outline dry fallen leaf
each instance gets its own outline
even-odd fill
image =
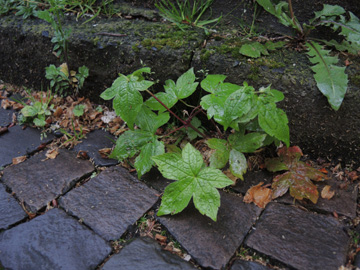
[[[326,185],[322,190],[321,192],[321,196],[322,198],[330,200],[334,195],[335,193],[335,191],[330,191],[331,186],[330,185]]]
[[[109,156],[112,150],[112,148],[105,148],[98,150],[98,151],[102,158],[106,159],[110,157],[107,156]]]
[[[160,234],[156,234],[155,237],[156,240],[163,243],[166,243],[167,237]]]
[[[264,187],[262,187],[263,183],[264,182],[262,182],[255,186],[252,186],[247,192],[244,198],[244,202],[246,203],[250,203],[252,202],[256,205],[261,208],[265,208],[266,205],[271,201],[272,191],[271,189]]]
[[[26,156],[20,156],[15,158],[14,159],[13,157],[12,162],[14,165],[24,162],[27,158]]]
[[[77,158],[85,160],[91,159],[90,158],[87,153],[86,151],[80,150],[77,155]]]
[[[222,172],[228,177],[228,178],[234,182],[232,185],[236,185],[236,183],[239,178],[235,176],[231,173],[230,169],[228,169]]]
[[[51,149],[46,152],[46,155],[47,159],[55,159],[59,153],[58,150],[59,149],[54,148],[56,149]]]

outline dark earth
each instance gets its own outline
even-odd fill
[[[50,134],[42,141],[39,130],[11,124],[13,111],[0,108],[0,127],[8,127],[8,131],[0,135],[0,261],[3,269],[169,269],[229,269],[233,270],[298,269],[351,269],[360,268],[360,256],[355,255],[359,246],[358,181],[344,182],[339,171],[329,172],[329,180],[319,184],[319,191],[326,184],[332,186],[336,196],[329,200],[320,198],[316,206],[308,201],[296,201],[288,194],[267,205],[265,209],[243,202],[243,196],[250,187],[261,182],[270,183],[273,175],[263,171],[249,171],[244,180],[221,192],[221,202],[217,223],[203,216],[191,205],[179,215],[156,217],[162,191],[171,180],[165,179],[154,169],[139,180],[132,173],[118,165],[118,161],[102,158],[98,153],[99,149],[113,146],[113,135],[103,130],[92,131],[73,150],[61,149],[56,159],[46,159],[44,146],[56,138]],[[154,71],[153,78],[161,83],[168,79],[175,79],[191,67],[213,74],[225,74],[229,82],[240,84],[245,80],[256,87],[271,85],[285,94],[285,100],[279,104],[288,114],[292,145],[298,145],[312,158],[356,169],[360,166],[360,82],[359,56],[340,55],[342,65],[347,59],[352,62],[346,69],[349,79],[349,88],[340,110],[336,112],[331,109],[325,97],[317,90],[307,58],[293,48],[284,48],[254,61],[230,50],[220,51],[216,48],[233,46],[241,32],[240,23],[250,24],[253,18],[253,1],[214,1],[213,16],[223,15],[223,22],[216,28],[221,38],[208,37],[202,29],[193,29],[184,34],[175,27],[163,22],[154,8],[154,1],[118,1],[123,10],[123,18],[96,18],[89,24],[81,24],[72,16],[67,16],[66,25],[72,28],[70,43],[70,57],[73,70],[85,64],[90,70],[90,74],[81,93],[96,103],[102,102],[99,96],[120,73],[127,74],[140,67],[143,63]],[[23,20],[13,16],[1,16],[0,21],[0,79],[10,83],[41,89],[47,85],[44,75],[45,66],[62,63],[52,55],[52,28],[38,19]],[[321,9],[323,3],[338,4],[360,16],[360,7],[356,1],[299,1],[293,1],[295,13],[301,22],[311,18],[313,12]],[[293,34],[264,11],[259,11],[256,21],[257,32],[266,36],[288,35]],[[167,238],[166,242],[155,239],[157,234],[150,230],[150,219],[159,229],[158,234]],[[79,159],[76,154],[81,150],[87,152],[90,160]],[[27,160],[19,164],[12,164],[12,158],[27,156]],[[98,35],[101,31],[127,35],[122,37]],[[150,232],[144,233],[142,227],[145,221]],[[316,35],[332,35],[320,30]]]

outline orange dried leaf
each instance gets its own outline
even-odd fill
[[[62,115],[63,111],[64,110],[60,107],[57,107],[57,108],[54,113],[54,115],[53,113],[54,117],[60,117]]]
[[[15,158],[14,159],[13,157],[12,162],[14,165],[24,162],[27,158],[26,156],[20,156]]]
[[[108,157],[110,154],[112,150],[112,148],[105,148],[98,150],[98,151],[102,158],[106,158],[104,159],[108,158]]]
[[[322,198],[330,200],[335,194],[335,191],[331,191],[330,189],[331,187],[330,185],[326,185],[322,190],[321,192],[321,196]]]
[[[256,205],[261,208],[265,208],[266,205],[271,201],[272,193],[271,189],[264,187],[262,187],[263,183],[264,182],[262,182],[257,185],[250,188],[247,192],[244,198],[244,202],[246,203],[250,203],[252,202]]]
[[[328,172],[325,168],[321,168],[319,171],[325,174],[329,173]]]
[[[157,241],[165,243],[167,239],[167,237],[160,234],[156,234],[155,237],[155,238]]]
[[[46,154],[46,158],[49,159],[55,159],[59,153],[58,150],[59,149],[51,149],[47,151]]]

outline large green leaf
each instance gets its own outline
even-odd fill
[[[127,76],[120,74],[118,78],[113,82],[112,86],[104,91],[100,96],[102,99],[109,100],[114,98],[113,103],[113,107],[117,115],[119,115],[123,120],[127,122],[129,128],[133,129],[134,122],[138,114],[141,109],[143,102],[142,96],[139,91],[143,91],[147,89],[154,84],[153,82],[144,80],[141,73],[146,72],[150,72],[150,68],[144,68],[134,72],[132,75]]]
[[[240,152],[234,149],[233,148],[230,152],[229,158],[230,170],[232,174],[238,177],[242,180],[244,180],[243,175],[244,174],[246,173],[247,169],[247,163],[246,158],[243,153]]]
[[[345,72],[345,67],[340,67],[335,65],[338,61],[337,57],[329,55],[330,50],[325,50],[318,44],[314,42],[306,43],[306,45],[310,50],[306,53],[310,56],[309,59],[315,65],[310,68],[315,72],[314,77],[316,81],[317,85],[319,89],[327,98],[331,106],[335,110],[339,109],[344,98],[345,94],[347,90],[348,78],[347,74]]]
[[[181,212],[189,203],[192,197],[196,208],[203,214],[216,221],[218,208],[220,205],[220,196],[216,188],[222,188],[231,184],[233,182],[228,178],[219,170],[206,167],[201,155],[191,144],[187,144],[184,148],[181,155],[173,153],[168,153],[153,157],[154,160],[163,176],[177,181],[167,186],[164,192],[161,205],[157,214],[160,215],[175,214]]]
[[[169,121],[170,117],[169,113],[161,113],[157,114],[155,113],[149,108],[145,105],[143,105],[140,110],[137,116],[136,121],[137,125],[142,129],[140,130],[151,132],[149,133],[155,134],[158,128],[160,127]]]
[[[229,151],[229,146],[226,140],[219,139],[215,138],[211,138],[206,141],[207,144],[210,148],[215,150],[215,151],[210,157],[210,167],[212,167],[218,169],[225,167],[225,166],[229,160],[230,150]]]
[[[175,94],[167,89],[165,84],[165,91],[167,92],[160,92],[154,95],[166,106],[166,107],[170,109],[172,107],[176,104],[178,100]],[[145,103],[147,106],[153,110],[157,111],[162,112],[166,111],[166,108],[159,102],[153,97],[150,97]]]
[[[231,144],[233,149],[235,149],[240,152],[245,153],[250,153],[254,152],[262,146],[265,139],[267,135],[263,133],[252,132],[245,135],[243,135],[239,133],[231,134],[228,139]]]
[[[117,139],[115,148],[112,152],[109,157],[121,161],[129,157],[133,157],[136,153],[140,151],[143,145],[144,146],[148,142],[153,140],[153,134],[147,131],[134,130],[134,131],[129,130],[125,132]]]
[[[154,138],[151,142],[146,143],[141,149],[141,150],[140,154],[136,157],[134,166],[135,166],[137,173],[139,178],[151,169],[155,162],[151,159],[154,155],[155,156],[163,154],[165,150],[163,142],[159,141],[158,140]]]
[[[269,103],[261,107],[258,116],[258,121],[261,128],[268,134],[284,142],[288,147],[290,143],[289,129],[288,125],[288,119],[285,112],[277,107],[274,103]]]
[[[174,90],[174,92],[176,95],[178,99],[183,99],[188,97],[192,94],[193,94],[196,89],[199,83],[195,82],[195,75],[193,69],[194,68],[191,68],[177,79],[176,86]]]
[[[250,43],[249,43],[242,45],[240,49],[240,53],[244,55],[249,57],[256,58],[260,57],[262,55],[269,55],[269,54],[266,47],[262,44],[258,42],[252,42]]]

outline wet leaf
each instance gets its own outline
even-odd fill
[[[112,149],[110,148],[102,148],[104,149],[99,149],[98,152],[102,158],[106,159],[110,157],[109,156],[111,152]]]
[[[265,165],[268,170],[273,172],[286,170],[288,171],[275,177],[272,184],[273,192],[272,198],[274,199],[283,195],[290,189],[290,195],[296,199],[301,200],[305,198],[311,200],[314,204],[317,202],[319,194],[318,195],[317,187],[313,184],[311,180],[316,181],[322,181],[328,177],[320,171],[311,167],[299,159],[302,155],[302,152],[300,148],[296,146],[287,148],[285,147],[279,149],[278,152],[279,157],[270,159],[266,161]]]
[[[261,208],[265,208],[266,205],[271,201],[272,197],[272,193],[271,189],[262,186],[264,182],[262,182],[255,186],[252,186],[247,192],[244,198],[244,202],[246,203],[250,203],[252,202],[256,205]]]
[[[189,142],[184,148],[181,155],[176,153],[168,153],[151,158],[154,160],[163,176],[168,179],[177,180],[166,187],[162,199],[161,205],[157,214],[158,216],[170,214],[175,214],[181,212],[189,203],[192,197],[195,206],[201,213],[216,221],[218,209],[220,205],[220,195],[216,188],[222,188],[234,183],[219,170],[214,168],[206,167],[200,152],[195,149]]]
[[[335,191],[330,190],[331,188],[331,186],[330,185],[326,185],[322,190],[321,192],[321,196],[322,198],[330,200],[335,194]]]
[[[59,149],[54,148],[56,149],[51,149],[46,152],[46,155],[47,159],[55,159],[59,153],[58,150]]]
[[[20,156],[15,158],[14,159],[13,157],[12,162],[14,165],[24,162],[27,158],[26,156]]]

